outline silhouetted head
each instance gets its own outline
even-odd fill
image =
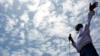
[[[79,28],[83,28],[83,25],[80,23],[75,26],[75,30],[78,31],[81,29]]]

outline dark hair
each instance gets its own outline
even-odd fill
[[[83,28],[83,25],[80,23],[76,25],[75,28],[76,31],[79,31],[80,28]]]

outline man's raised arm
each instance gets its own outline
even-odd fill
[[[85,27],[84,32],[89,33],[90,33],[89,26],[90,28],[90,23],[92,18],[95,13],[94,9],[97,7],[98,3],[99,2],[95,2],[92,6],[91,3],[90,3],[88,16],[87,20],[85,24]]]

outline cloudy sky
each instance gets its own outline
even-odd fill
[[[69,42],[67,38],[69,34],[70,32],[75,40],[76,38],[76,33],[74,29],[74,26],[78,23],[83,23],[83,25],[86,21],[87,15],[89,11],[88,12],[89,3],[91,2],[98,1],[100,4],[100,1],[98,0],[0,0],[0,56],[69,56],[69,52],[71,56],[79,56],[79,55],[76,50],[72,47],[72,45],[69,46]],[[100,18],[100,6],[97,6],[99,7],[95,9],[96,13],[91,22],[91,28],[90,26],[91,31],[91,35],[93,40],[94,45],[96,49],[100,56]],[[70,51],[69,49],[70,46]]]

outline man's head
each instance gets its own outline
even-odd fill
[[[83,25],[80,23],[75,26],[75,30],[78,31],[81,29],[79,28],[83,28]]]

